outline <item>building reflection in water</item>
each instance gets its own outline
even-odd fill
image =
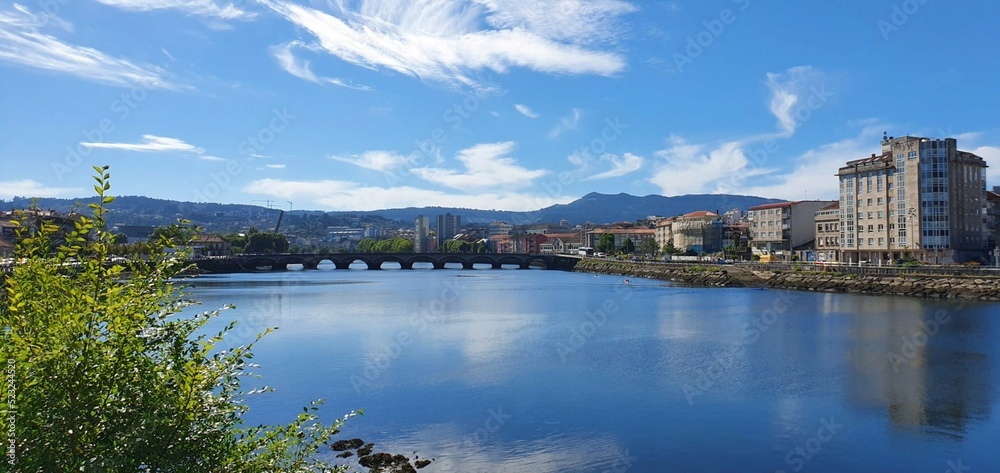
[[[959,303],[871,297],[867,298],[840,298],[837,311],[852,318],[850,329],[854,345],[847,351],[851,368],[848,378],[847,395],[851,403],[862,409],[884,412],[891,428],[901,430],[918,429],[930,434],[963,437],[970,421],[988,418],[990,414],[991,384],[991,363],[984,345],[991,330],[989,317],[975,306],[963,306]]]

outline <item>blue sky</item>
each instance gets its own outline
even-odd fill
[[[1000,64],[997,60],[999,5],[995,2],[888,1],[766,2],[755,0],[632,2],[617,0],[323,0],[27,0],[22,3],[0,1],[0,196],[91,196],[91,164],[111,164],[114,193],[193,201],[271,204],[298,209],[355,210],[434,205],[527,211],[573,200],[589,192],[674,195],[722,192],[791,199],[836,198],[838,165],[879,151],[881,134],[958,138],[960,148],[987,158],[989,185],[1000,185]]]

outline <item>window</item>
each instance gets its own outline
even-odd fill
[[[884,216],[884,212],[882,211],[877,211],[877,218],[882,219]]]
[[[878,198],[877,199],[877,205],[881,205],[880,206],[884,204],[884,198],[880,197]]]
[[[869,211],[867,217],[868,219],[872,219],[874,218],[873,216],[873,212]]]
[[[917,156],[917,152],[915,151],[910,151],[907,156],[908,159],[915,159]]]
[[[868,225],[868,232],[874,232],[874,225]]]
[[[866,203],[867,206],[872,206],[873,204],[873,199],[869,198]]]
[[[874,239],[872,238],[868,238],[868,242],[867,244],[871,246],[872,245],[874,244]]]
[[[884,246],[884,238],[878,238],[878,245],[880,246]]]

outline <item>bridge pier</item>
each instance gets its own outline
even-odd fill
[[[398,264],[400,264],[401,269],[408,270],[412,270],[413,268],[413,263],[411,262],[402,261]]]
[[[348,262],[334,261],[334,262],[336,269],[349,269],[351,263],[349,260]]]
[[[470,262],[463,262],[461,263],[464,270],[473,270],[474,268],[474,263]]]
[[[433,269],[437,270],[438,269],[444,269],[445,267],[445,263],[443,262],[434,261],[433,263],[432,261]]]
[[[309,261],[301,263],[303,264],[303,269],[306,270],[314,270],[318,269],[318,263],[316,262],[307,262]]]
[[[492,265],[492,269],[502,269],[502,263],[496,262],[494,262],[490,265]]]

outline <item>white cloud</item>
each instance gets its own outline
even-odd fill
[[[557,124],[549,133],[550,138],[555,139],[559,137],[563,132],[568,131],[575,130],[578,128],[579,122],[582,117],[582,110],[578,108],[573,108],[569,116],[560,118]]]
[[[265,168],[278,170],[285,169],[287,166],[284,164],[267,164],[266,163]]]
[[[386,188],[362,185],[354,182],[333,180],[297,181],[290,180],[265,179],[253,181],[243,188],[244,192],[303,203],[307,202],[327,210],[373,210],[419,206],[438,206],[523,211],[534,210],[551,205],[572,202],[576,197],[553,197],[546,195],[533,195],[520,192],[501,192],[466,194],[455,194],[407,186]]]
[[[174,89],[179,87],[169,82],[165,77],[165,73],[160,67],[137,65],[127,60],[111,57],[96,49],[65,43],[54,37],[40,31],[39,23],[38,19],[49,17],[33,15],[27,8],[18,5],[14,10],[0,11],[0,61],[31,68],[63,73],[79,77],[86,80],[109,85],[130,87],[141,85],[145,87]]]
[[[751,163],[745,154],[740,142],[726,142],[713,149],[706,150],[707,146],[689,143],[682,138],[671,135],[668,147],[654,154],[663,161],[648,181],[660,187],[663,195],[677,195],[712,192],[723,192],[733,184],[741,184],[746,178],[766,173],[766,170],[751,167]]]
[[[526,117],[534,119],[539,117],[540,115],[535,112],[527,106],[522,104],[515,104],[514,107],[517,111]]]
[[[409,163],[416,162],[417,157],[410,155],[403,155],[389,151],[374,150],[372,151],[367,151],[359,155],[343,156],[331,156],[330,159],[348,163],[367,169],[373,170],[393,175],[393,171],[400,168]]]
[[[83,146],[93,148],[110,149],[140,152],[152,152],[175,151],[188,152],[196,154],[204,154],[204,149],[196,147],[176,138],[161,137],[147,134],[142,136],[144,142],[138,143],[115,143],[93,142],[85,142],[79,143]]]
[[[871,126],[862,130],[858,136],[819,146],[788,160],[789,165],[782,171],[772,173],[740,189],[740,193],[792,200],[818,199],[825,200],[837,200],[839,196],[839,181],[836,175],[839,169],[848,161],[863,158],[881,151],[880,143],[881,131],[885,126]]]
[[[100,3],[126,10],[135,11],[147,11],[171,9],[180,10],[189,15],[204,16],[222,20],[251,19],[257,15],[243,10],[232,3],[220,2],[213,0],[96,0]]]
[[[201,155],[200,154],[199,159],[207,161],[219,162],[220,161],[226,161],[226,159],[225,158],[209,155]]]
[[[983,158],[989,167],[987,169],[987,188],[992,190],[992,187],[1000,185],[1000,147],[992,146],[980,146],[968,151]],[[961,143],[958,148],[962,148]]]
[[[515,159],[507,156],[517,145],[513,142],[503,142],[499,143],[481,144],[460,151],[455,158],[464,166],[464,172],[449,169],[425,167],[411,169],[412,173],[426,181],[457,189],[484,188],[517,188],[530,185],[533,180],[546,174],[546,170],[530,170],[517,165]]]
[[[75,188],[66,188],[46,187],[36,181],[28,179],[19,180],[0,181],[0,198],[5,199],[11,199],[14,197],[60,197],[71,196],[75,194],[79,194],[82,190]]]
[[[304,43],[296,41],[270,47],[269,50],[274,58],[283,69],[290,74],[301,79],[322,85],[329,84],[350,88],[357,90],[372,90],[367,86],[355,85],[338,78],[323,77],[315,75],[311,69],[311,63],[309,60],[300,58],[295,55],[292,49],[296,47],[305,47]]]
[[[767,83],[772,95],[769,107],[770,111],[778,120],[779,136],[791,136],[802,123],[806,119],[817,109],[827,102],[830,94],[823,86],[825,79],[823,72],[810,66],[795,66],[782,73],[767,73]]]
[[[594,42],[609,43],[621,33],[620,16],[636,10],[630,4],[615,0],[589,1],[571,0],[539,6],[527,1],[497,2],[486,0],[467,2],[451,0],[361,0],[357,2],[328,2],[332,14],[286,1],[259,0],[265,5],[313,35],[324,50],[346,62],[373,70],[386,69],[427,80],[478,87],[482,85],[476,74],[486,70],[504,72],[515,67],[556,74],[595,74],[609,76],[624,70],[625,60],[620,53],[601,50]],[[560,18],[560,23],[551,22],[553,17]]]
[[[777,120],[777,133],[763,133],[744,138],[728,139],[714,146],[688,142],[681,137],[671,136],[668,141],[669,146],[654,153],[661,160],[649,182],[659,186],[664,194],[670,195],[696,193],[747,193],[748,181],[759,181],[760,176],[768,176],[772,183],[758,188],[748,187],[755,192],[778,192],[791,196],[783,186],[790,183],[789,176],[776,172],[778,164],[773,162],[781,140],[791,137],[802,124],[827,103],[832,94],[825,86],[825,74],[810,66],[795,66],[781,73],[767,73],[767,84],[771,95],[769,111]],[[795,160],[797,171],[808,174],[816,170],[815,166],[803,166]],[[808,153],[802,157],[815,161],[826,155],[818,150],[812,154]],[[825,180],[818,180],[820,186],[831,185]],[[817,193],[825,193],[828,189],[817,189]],[[844,161],[855,158],[840,156]],[[831,179],[832,185],[836,188],[836,179]]]
[[[611,166],[609,170],[583,178],[584,181],[598,180],[624,176],[641,168],[644,160],[642,157],[626,152],[620,157],[613,154],[605,154],[601,156],[600,161],[608,162]]]

